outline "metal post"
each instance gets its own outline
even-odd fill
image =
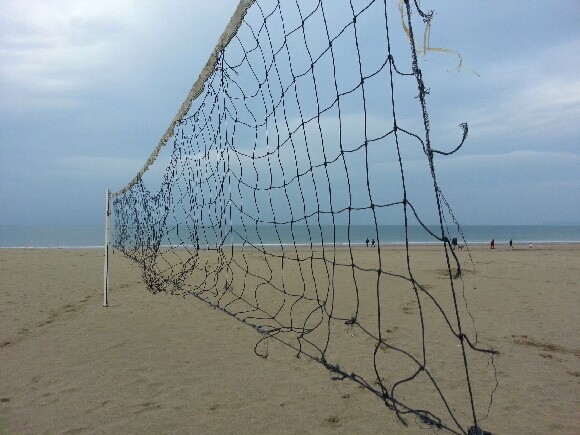
[[[104,276],[104,295],[103,306],[106,307],[108,306],[108,298],[109,276],[109,238],[109,230],[110,208],[110,198],[111,194],[109,189],[107,189],[106,194],[106,204],[105,227],[105,243]]]

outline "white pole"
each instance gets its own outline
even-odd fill
[[[109,276],[108,270],[109,268],[109,230],[110,208],[110,191],[111,190],[107,189],[106,194],[106,204],[105,227],[105,248],[104,271],[104,295],[103,306],[106,307],[108,306],[108,298]]]

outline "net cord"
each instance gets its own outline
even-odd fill
[[[211,76],[217,65],[220,55],[234,37],[243,21],[247,11],[256,0],[240,0],[240,1],[226,28],[220,38],[199,76],[191,88],[187,96],[162,137],[137,175],[129,182],[127,186],[120,190],[110,194],[113,196],[117,196],[126,192],[139,182],[144,174],[155,161],[160,151],[166,144],[169,138],[173,136],[175,127],[180,123],[189,110],[193,101],[203,92],[207,79]]]

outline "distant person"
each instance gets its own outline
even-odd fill
[[[452,240],[452,248],[455,250],[456,249],[458,244],[457,237],[453,237]]]
[[[375,247],[375,241],[373,237],[372,242],[372,247]]]
[[[533,246],[533,245],[530,241],[529,247],[532,248]]]
[[[513,249],[513,241],[514,240],[510,239],[509,244],[510,249]]]
[[[495,249],[495,241],[493,238],[490,243],[490,247],[491,249]]]
[[[367,237],[366,242],[366,246],[368,249],[369,245],[369,240]]]

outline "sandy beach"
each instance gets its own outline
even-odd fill
[[[331,380],[332,374],[322,366],[272,339],[266,342],[268,358],[260,358],[253,351],[261,336],[253,329],[194,297],[147,292],[138,266],[117,252],[112,257],[109,307],[102,307],[103,252],[99,250],[25,249],[0,249],[0,434],[74,433],[311,434],[425,434],[425,426],[414,417],[406,417],[407,427],[374,395],[350,380]],[[464,269],[463,280],[456,280],[475,323],[475,329],[461,302],[467,334],[501,352],[493,358],[495,371],[486,356],[471,366],[480,427],[493,433],[574,434],[580,433],[580,244],[526,247],[478,246],[456,252]],[[419,280],[446,304],[447,279],[440,255],[434,255],[434,247],[413,246],[413,267]],[[417,320],[417,309],[405,295],[392,293],[385,316],[392,321],[392,342],[415,346],[404,332]],[[439,355],[436,350],[431,353],[433,371],[439,373],[450,401],[461,401],[463,386],[444,376],[456,363],[445,363],[448,356],[455,360],[457,355]],[[347,367],[358,362],[358,344],[350,345],[346,338],[358,334],[344,326],[344,338],[329,353],[342,356]],[[440,323],[425,304],[428,339],[443,345]],[[401,248],[386,248],[381,253],[384,263],[400,268]],[[361,248],[356,251],[357,263],[373,265],[372,251]],[[412,400],[415,395],[427,399],[431,391],[418,386],[402,392]],[[287,273],[287,286],[301,286],[300,273]],[[361,291],[361,317],[373,312]],[[361,275],[360,286],[372,288],[372,278]],[[487,413],[489,395],[494,389],[493,400]],[[498,388],[489,373],[496,372]]]

